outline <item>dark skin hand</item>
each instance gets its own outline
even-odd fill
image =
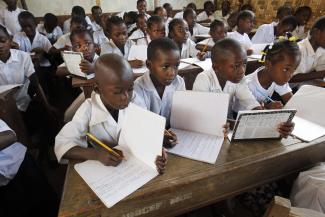
[[[94,71],[94,64],[90,63],[88,60],[84,59],[80,61],[82,62],[79,64],[81,71],[87,74],[93,73]]]
[[[157,169],[160,175],[161,175],[165,172],[166,164],[167,166],[168,156],[166,151],[163,147],[162,154],[162,156],[157,156],[155,163],[157,167]]]
[[[178,141],[177,143],[177,137],[175,133],[170,130],[168,130],[168,134],[166,131],[164,134],[163,146],[167,148],[172,148],[177,145]]]
[[[0,132],[0,151],[8,147],[12,144],[16,142],[17,142],[17,138],[15,134],[11,131],[2,131],[4,132]]]

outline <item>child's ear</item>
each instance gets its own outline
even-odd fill
[[[99,94],[100,92],[98,87],[96,83],[94,86],[94,89],[92,89],[96,92],[95,93]]]

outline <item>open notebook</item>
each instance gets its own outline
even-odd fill
[[[123,160],[117,167],[105,166],[98,161],[90,160],[75,165],[75,169],[89,186],[106,206],[109,208],[111,207],[132,193],[158,175],[155,163],[156,157],[162,154],[162,147],[165,124],[165,118],[151,112],[143,109],[133,104],[130,104],[127,109],[125,117],[123,122],[118,146],[116,148],[123,151],[126,160]]]
[[[239,111],[237,117],[233,132],[229,133],[228,137],[230,141],[235,140],[260,139],[271,139],[280,138],[280,134],[277,130],[277,126],[281,123],[291,121],[296,113],[296,109],[279,109],[275,110],[261,110],[243,111]]]
[[[63,59],[69,72],[74,75],[85,78],[90,79],[94,77],[94,73],[88,75],[85,73],[81,71],[79,64],[80,64],[82,59],[83,59],[83,54],[80,52],[65,51],[61,52]]]
[[[147,59],[147,45],[132,45],[129,52],[128,60],[141,60],[145,62]],[[140,68],[132,68],[133,72],[133,73],[137,74],[141,74],[147,72],[148,70],[149,69],[145,66],[144,66]]]
[[[297,109],[297,113],[293,120],[295,127],[292,134],[301,139],[308,142],[323,136],[325,135],[325,118],[324,114],[325,102],[325,88],[308,85],[304,85],[299,89],[286,105],[285,108],[290,108]]]
[[[170,120],[171,124],[171,129],[177,136],[178,140],[178,144],[174,147],[168,150],[169,153],[196,160],[214,164],[217,158],[224,140],[223,130],[223,126],[226,122],[227,113],[228,107],[229,95],[222,93],[194,92],[192,91],[178,91],[174,93]]]
[[[213,67],[212,66],[211,58],[207,58],[203,61],[201,61],[197,58],[187,58],[185,59],[181,59],[181,62],[189,64],[196,65],[198,66],[204,70],[209,70]]]

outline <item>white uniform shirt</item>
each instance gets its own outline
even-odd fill
[[[15,142],[6,148],[0,151],[0,186],[3,186],[8,184],[10,180],[14,178],[18,171],[20,166],[24,159],[26,151],[27,148],[21,144],[17,142]],[[2,120],[0,118],[0,132],[9,131],[15,132],[13,130],[9,128],[7,124]]]
[[[90,133],[103,142],[108,145],[113,146],[117,145],[125,111],[125,109],[119,111],[118,123],[116,122],[112,116],[108,111],[101,100],[100,95],[93,92],[91,98],[87,99],[79,108],[75,114],[72,120],[65,125],[58,134],[55,139],[55,153],[58,160],[60,162],[63,156],[67,151],[76,146],[87,148],[88,146],[87,142],[85,137],[88,132]]]
[[[138,29],[136,30],[130,35],[128,39],[133,40],[141,38],[144,38],[145,36],[145,35],[141,29]]]
[[[257,101],[261,103],[265,101],[267,99],[266,95],[267,96],[271,97],[273,95],[274,91],[278,93],[281,97],[282,96],[292,91],[288,83],[285,84],[281,86],[276,84],[277,83],[273,82],[272,83],[268,89],[264,89],[261,85],[258,78],[258,72],[264,69],[264,67],[260,67],[253,73],[246,76],[246,81],[250,90],[257,100]]]
[[[305,31],[305,26],[297,26],[296,28],[292,33],[292,35],[296,37],[298,39],[305,39],[307,37],[307,33]]]
[[[228,21],[227,21],[230,15],[230,13],[229,13],[225,16],[222,15],[222,10],[217,10],[216,12],[215,10],[214,17],[214,18],[222,20],[227,27],[228,25]]]
[[[174,15],[174,19],[183,19],[183,17],[184,11],[181,11],[179,12]]]
[[[155,113],[165,117],[167,125],[169,124],[172,102],[173,93],[176,91],[186,91],[185,84],[183,78],[177,75],[171,84],[165,87],[165,90],[161,99],[150,77],[150,73],[147,72],[138,78],[137,78],[134,84],[134,90],[139,100],[134,102],[142,107]]]
[[[39,32],[44,35],[51,41],[52,41],[56,42],[63,34],[61,27],[57,26],[55,27],[51,33],[47,33],[46,28],[45,30],[44,24],[38,24],[37,28],[35,29]]]
[[[33,63],[32,63],[30,55],[28,53],[14,49],[10,50],[11,55],[9,59],[8,59],[6,63],[0,61],[0,85],[19,84],[23,85],[17,93],[16,96],[16,102],[18,109],[25,112],[31,100],[27,92],[30,81],[29,82],[29,77],[35,72]]]
[[[70,32],[71,20],[71,18],[67,19],[65,22],[64,20],[63,27],[63,33],[65,34]],[[86,15],[85,19],[88,25],[92,28],[93,28],[91,19],[87,16]]]
[[[56,42],[53,46],[57,49],[61,49],[65,47],[66,46],[72,47],[71,41],[70,38],[70,33],[71,32],[67,33],[61,36]]]
[[[92,21],[92,29],[94,32],[103,30],[103,29],[96,21]]]
[[[212,92],[221,93],[225,93],[229,94],[229,102],[228,117],[232,117],[232,110],[236,112],[243,110],[250,110],[261,105],[256,101],[256,100],[249,89],[244,79],[239,83],[236,84],[229,81],[227,81],[223,89],[221,87],[218,80],[216,74],[212,68],[211,70],[200,72],[202,73],[198,74],[193,85],[193,91]]]
[[[243,34],[243,35],[239,33],[236,31],[232,32],[229,32],[227,35],[227,37],[235,40],[238,41],[245,50],[251,49],[252,45],[252,43],[250,39],[246,33]]]
[[[126,59],[128,58],[130,49],[132,45],[136,44],[130,40],[127,40],[124,46],[124,55],[121,51],[115,44],[113,41],[114,40],[109,39],[111,40],[105,42],[101,44],[101,55],[108,53],[114,53],[119,55],[125,58]]]
[[[0,9],[0,24],[1,24],[7,28],[11,33],[13,35],[22,30],[18,20],[18,16],[22,11],[26,11],[25,10],[17,7],[15,11],[10,11],[6,8],[4,8]]]
[[[189,37],[186,42],[187,43],[183,43],[181,53],[181,59],[193,57],[191,58],[195,58],[197,54],[200,51],[195,48],[196,45]]]
[[[272,43],[275,39],[274,28],[274,24],[272,23],[270,24],[264,24],[259,27],[256,32],[251,41],[252,41],[253,44],[267,44]]]
[[[207,27],[200,25],[202,24],[196,23],[193,27],[193,34],[191,36],[191,40],[195,42],[196,41],[196,37],[194,36],[199,35],[209,34],[210,29]]]
[[[214,15],[213,14],[209,16],[207,14],[205,11],[202,11],[201,13],[197,15],[197,20],[198,22],[203,21],[209,19],[212,21],[214,20]]]
[[[102,30],[94,32],[93,33],[93,37],[94,43],[100,45],[108,41],[109,41],[105,34],[104,35],[104,31]]]

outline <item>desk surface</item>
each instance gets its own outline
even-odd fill
[[[302,170],[313,165],[314,163],[325,160],[325,137],[310,143],[303,143],[296,139],[291,138],[282,140],[256,141],[230,143],[225,141],[222,148],[215,165],[212,165],[176,156],[170,154],[167,168],[165,174],[157,177],[129,196],[108,210],[91,190],[73,168],[74,163],[70,163],[68,167],[59,213],[59,217],[76,216],[117,216],[121,217],[142,216],[173,216],[181,214],[200,207],[205,206],[238,194],[265,183]]]

